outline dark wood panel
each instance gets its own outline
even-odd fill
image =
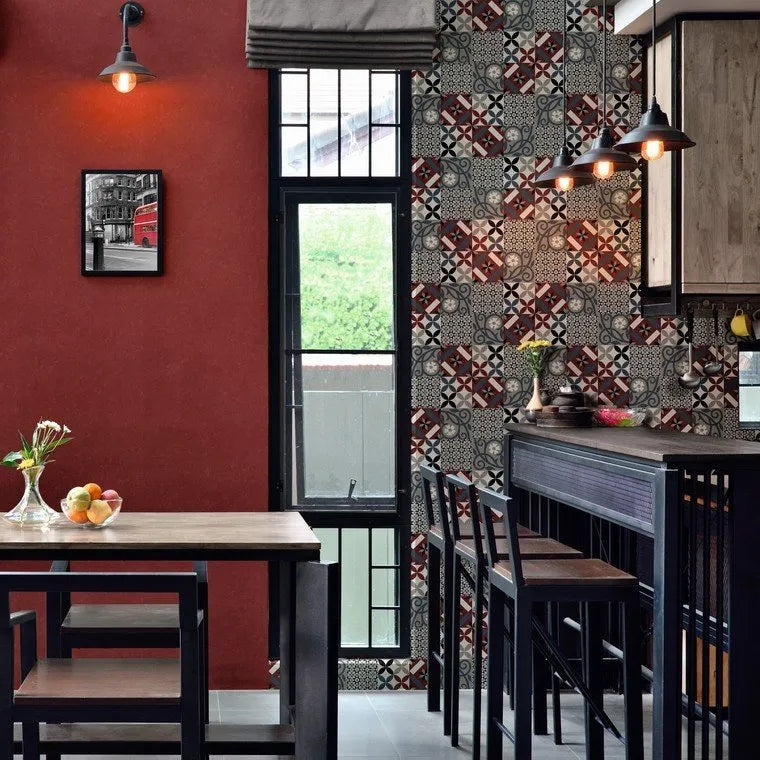
[[[522,437],[557,442],[600,452],[620,455],[657,462],[693,462],[718,461],[760,465],[760,443],[645,428],[617,428],[561,429],[541,428],[528,424],[507,424],[506,431]]]
[[[118,604],[76,604],[71,607],[62,625],[64,631],[75,630],[80,633],[100,633],[107,631],[122,633],[138,631],[142,633],[176,631],[179,627],[179,610],[177,605],[169,604]]]

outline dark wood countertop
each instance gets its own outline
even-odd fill
[[[600,452],[621,455],[658,462],[693,462],[723,460],[760,463],[760,443],[733,439],[728,439],[640,427],[632,428],[555,428],[541,427],[531,424],[506,424],[506,431],[527,438],[550,441],[582,447]]]

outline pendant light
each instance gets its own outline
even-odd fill
[[[661,110],[656,98],[656,0],[652,1],[652,99],[649,109],[642,115],[639,126],[628,133],[619,141],[617,146],[619,150],[629,153],[640,153],[645,160],[652,161],[661,158],[665,152],[677,151],[696,146],[694,142],[682,131],[671,126],[666,113]]]
[[[128,31],[129,27],[139,24],[144,16],[144,9],[138,2],[126,2],[121,7],[119,12],[122,20],[122,44],[113,64],[103,69],[98,78],[102,81],[111,83],[116,90],[121,93],[131,92],[139,82],[147,82],[155,79],[156,75],[146,67],[138,62],[137,58],[130,45]]]
[[[616,149],[612,135],[607,124],[607,1],[603,0],[602,9],[602,34],[603,38],[602,59],[602,87],[603,95],[602,110],[599,135],[593,142],[590,149],[576,160],[572,166],[580,171],[591,172],[599,180],[609,179],[616,171],[625,170],[630,170],[636,167],[636,160],[626,153]]]
[[[534,182],[536,187],[549,187],[561,192],[566,192],[575,187],[592,184],[594,180],[592,176],[573,167],[573,162],[567,146],[567,85],[567,28],[568,6],[567,0],[565,0],[565,23],[563,28],[562,45],[563,56],[562,69],[562,102],[563,124],[563,144],[561,150],[555,157],[551,167],[540,174]]]

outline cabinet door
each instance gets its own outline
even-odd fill
[[[760,20],[684,20],[682,27],[682,127],[698,145],[682,153],[682,292],[701,294],[760,294],[760,110]]]
[[[673,153],[665,153],[661,159],[648,163],[646,187],[647,247],[646,285],[650,287],[670,286],[672,281],[672,258],[674,249],[673,232]],[[673,113],[673,36],[669,32],[659,39],[656,44],[657,70],[656,68],[657,99],[663,109],[669,113]],[[652,93],[652,50],[651,45],[648,49],[647,68],[647,93]]]

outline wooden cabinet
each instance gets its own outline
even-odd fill
[[[676,313],[684,302],[705,298],[758,297],[760,287],[760,18],[736,17],[716,18],[676,17],[659,33],[657,45],[657,99],[675,122],[697,143],[696,147],[666,156],[646,166],[644,223],[646,229],[643,274],[645,310],[654,313]],[[647,91],[651,86],[651,48],[648,52]]]

